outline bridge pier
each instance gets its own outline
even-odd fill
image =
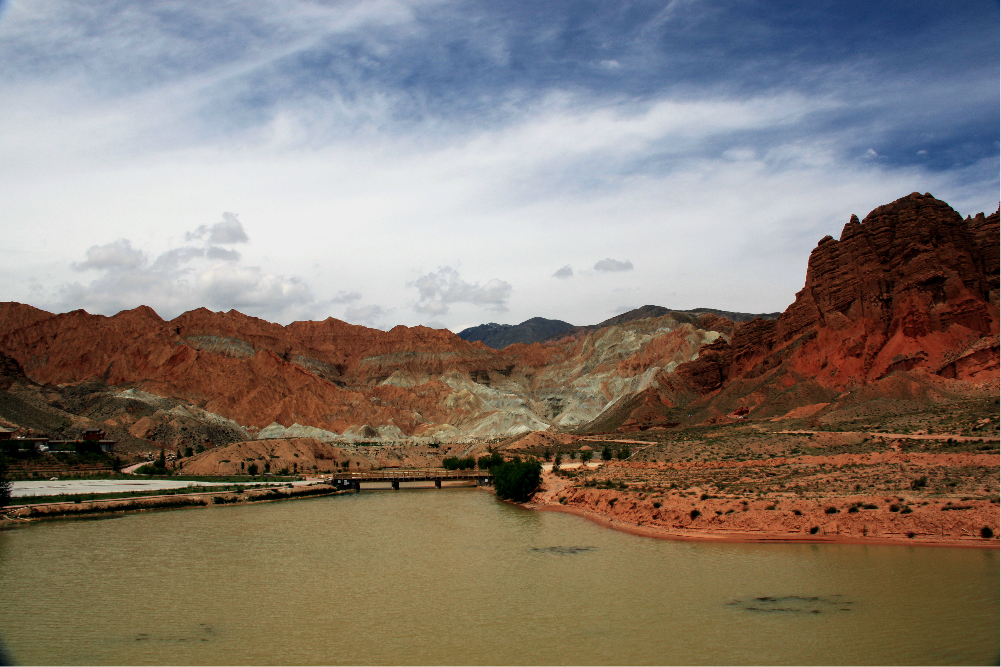
[[[393,480],[391,483],[392,488],[395,490],[399,490],[400,486],[400,482],[397,480]]]
[[[360,481],[354,481],[350,484],[356,492],[360,492]]]
[[[442,487],[442,483],[441,479],[435,479],[435,488],[437,489],[441,489]]]

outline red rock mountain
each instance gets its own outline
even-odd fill
[[[775,321],[758,320],[737,325],[730,340],[721,340],[702,349],[698,360],[681,366],[670,377],[660,376],[667,402],[684,404],[719,415],[736,408],[786,409],[809,401],[833,400],[842,393],[876,385],[896,372],[914,371],[913,378],[929,376],[997,388],[999,371],[999,214],[964,219],[945,203],[927,194],[915,193],[872,211],[861,223],[854,214],[838,240],[825,236],[810,255],[805,285],[792,305]]]
[[[152,405],[165,396],[206,411],[200,418],[224,417],[253,432],[264,428],[270,437],[443,438],[493,437],[549,428],[629,429],[718,418],[737,410],[760,415],[777,414],[806,405],[837,402],[839,396],[870,387],[870,396],[897,376],[967,386],[998,386],[999,214],[963,219],[943,201],[915,193],[847,223],[838,241],[825,236],[810,256],[805,286],[781,317],[737,324],[716,315],[666,315],[627,322],[549,344],[514,345],[500,351],[466,341],[445,330],[399,326],[387,332],[331,319],[281,326],[233,311],[218,314],[201,308],[166,322],[145,306],[106,317],[79,311],[56,315],[22,304],[0,303],[0,351],[18,361],[32,381],[55,385],[98,381],[115,393],[134,388]],[[107,419],[146,439],[154,432],[155,416],[147,415],[140,428],[125,414]]]

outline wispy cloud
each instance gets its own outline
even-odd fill
[[[4,203],[6,265],[0,271],[5,297],[108,310],[155,299],[165,309],[242,304],[264,317],[333,316],[380,324],[472,319],[487,311],[508,312],[512,323],[539,315],[586,323],[622,302],[611,288],[635,287],[635,303],[660,303],[669,283],[675,307],[705,306],[760,311],[783,308],[802,284],[806,255],[820,236],[837,233],[848,217],[918,189],[944,198],[965,214],[996,207],[998,181],[997,3],[960,3],[943,14],[935,3],[802,5],[794,9],[765,2],[646,1],[598,4],[414,0],[199,3],[171,0],[62,0],[44,3],[8,0],[0,25],[0,118],[0,198]],[[597,251],[610,257],[603,281],[571,280],[571,264],[553,272],[554,260],[590,267]],[[464,280],[455,269],[457,258],[474,258],[479,283]],[[244,211],[250,234],[235,215],[212,220],[219,210]]]

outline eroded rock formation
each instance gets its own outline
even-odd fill
[[[212,427],[200,437],[233,442],[257,435],[335,442],[492,438],[548,429],[639,430],[718,419],[784,414],[806,405],[829,405],[889,391],[923,396],[998,383],[999,214],[963,219],[944,202],[916,193],[870,212],[862,222],[853,215],[838,240],[825,236],[809,258],[805,285],[792,305],[777,318],[735,323],[717,311],[671,312],[626,320],[543,343],[515,344],[498,351],[443,330],[399,326],[384,332],[331,319],[278,325],[236,312],[216,313],[200,308],[166,322],[147,306],[104,317],[80,311],[56,315],[22,304],[0,303],[0,351],[9,357],[8,385],[97,383],[129,410],[101,414],[103,424],[127,431],[132,437],[180,446],[192,421]],[[27,377],[16,380],[18,363]]]

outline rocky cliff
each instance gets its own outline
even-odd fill
[[[774,321],[756,320],[736,327],[731,338],[703,349],[698,360],[682,366],[663,383],[676,395],[689,397],[691,405],[719,415],[735,408],[766,410],[793,406],[788,394],[803,394],[799,400],[833,401],[842,394],[877,385],[896,373],[912,372],[910,379],[960,391],[964,387],[940,383],[938,379],[960,381],[969,385],[998,386],[999,213],[965,219],[933,196],[915,193],[873,211],[861,222],[854,214],[837,241],[829,236],[821,240],[809,258],[805,285],[792,305]]]

